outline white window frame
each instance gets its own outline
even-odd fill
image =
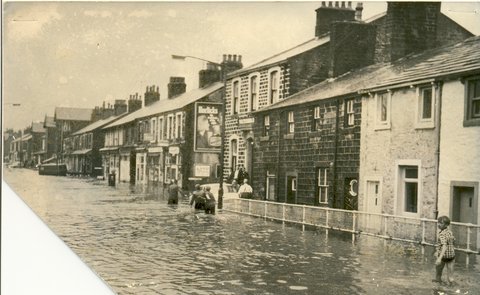
[[[158,138],[159,140],[163,140],[164,138],[164,116],[160,116],[159,118],[158,116]]]
[[[174,123],[173,125],[174,118],[173,114],[169,114],[167,117],[167,139],[172,139],[173,137],[174,127]]]
[[[269,115],[265,115],[264,118],[264,125],[263,136],[269,136],[270,132],[270,117]]]
[[[328,182],[328,173],[329,168],[325,167],[318,167],[317,170],[317,196],[319,204],[328,204],[328,191],[329,187]]]
[[[417,218],[421,217],[422,210],[423,206],[423,190],[422,186],[423,180],[421,160],[413,159],[404,159],[400,160],[397,160],[395,164],[396,170],[395,168],[396,173],[395,198],[396,199],[395,206],[395,211],[397,215]],[[405,196],[405,183],[417,183],[417,212],[407,212],[405,206],[406,201]],[[410,167],[416,166],[418,170],[417,173],[417,179],[405,178],[405,167]]]
[[[288,114],[287,122],[288,124],[288,130],[287,128],[288,134],[293,134],[295,130],[294,112],[293,111],[289,111]]]
[[[239,137],[236,135],[234,135],[229,138],[229,160],[228,165],[232,170],[236,169],[236,167],[232,167],[232,162],[234,155],[236,158],[236,165],[238,165],[238,161],[239,159],[238,155],[239,149]],[[236,151],[233,150],[233,146],[231,142],[236,141]]]
[[[279,101],[280,97],[280,77],[281,69],[279,66],[269,69],[268,74],[268,105],[273,104]],[[272,74],[273,72],[277,72],[277,78],[276,93],[274,97],[272,95]]]
[[[347,116],[346,121],[345,121],[348,127],[354,126],[354,122],[355,116],[354,106],[355,100],[353,99],[347,99],[345,105],[345,115]]]
[[[257,71],[257,73],[253,73],[249,75],[248,80],[248,109],[249,111],[253,111],[258,110],[259,102],[259,85],[260,75]],[[252,79],[255,78],[256,82],[255,89],[252,89]],[[256,96],[254,100],[252,98],[254,92]],[[253,105],[253,103],[255,105],[255,109]],[[254,90],[255,92],[252,91]]]
[[[176,120],[175,127],[176,125],[175,136],[177,138],[181,138],[182,136],[182,112],[177,112],[175,115],[175,122]]]
[[[232,88],[231,95],[232,93],[231,112],[234,116],[235,115],[240,113],[240,96],[241,90],[240,92],[241,85],[241,81],[238,77],[237,79],[232,80]],[[238,85],[238,96],[235,96],[236,89],[235,85]]]
[[[435,128],[435,109],[436,93],[436,89],[435,85],[424,85],[416,88],[416,94],[417,106],[415,110],[416,112],[415,116],[416,116],[415,128],[419,129],[424,128]],[[430,108],[431,110],[431,114],[430,118],[423,118],[424,104],[425,95],[425,90],[431,90],[431,102]]]
[[[480,126],[480,114],[473,114],[473,110],[472,110],[474,103],[480,101],[480,94],[478,94],[474,97],[470,97],[470,86],[472,82],[475,82],[480,80],[480,76],[477,76],[466,79],[465,79],[464,83],[465,87],[465,91],[464,112],[464,120],[463,124],[465,127],[474,126]]]
[[[151,121],[151,130],[152,138],[151,142],[156,142],[157,140],[157,133],[156,128],[157,130],[157,125],[156,118],[152,118]]]
[[[387,92],[376,93],[375,96],[375,129],[377,130],[381,130],[390,129],[391,127],[391,112],[392,106],[391,108],[392,101],[391,96],[392,98],[392,92],[390,91],[385,91]],[[386,117],[384,121],[381,117],[382,117],[381,104],[380,106],[382,96],[385,95],[386,103],[387,104],[385,109],[386,113]]]

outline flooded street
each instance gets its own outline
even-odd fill
[[[154,189],[147,191],[125,184],[115,187],[108,187],[105,181],[64,177],[39,176],[36,171],[24,169],[4,169],[4,179],[17,193],[49,226],[74,251],[119,294],[480,294],[480,266],[475,261],[467,267],[460,256],[455,268],[456,287],[450,288],[438,287],[432,283],[434,263],[429,247],[422,256],[421,248],[413,245],[391,244],[384,245],[384,240],[362,236],[353,245],[350,235],[328,233],[322,230],[301,231],[301,228],[221,211],[214,216],[192,211],[185,200],[176,207],[168,206],[166,200]]]

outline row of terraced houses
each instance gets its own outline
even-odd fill
[[[106,177],[115,174],[115,181],[149,185],[164,185],[175,179],[185,189],[191,189],[194,184],[226,181],[239,166],[245,166],[256,199],[433,219],[440,213],[450,215],[454,221],[478,224],[480,169],[480,39],[443,14],[439,2],[389,2],[386,12],[366,20],[362,19],[362,4],[352,7],[350,2],[322,2],[316,13],[316,23],[310,40],[247,67],[243,67],[240,55],[225,55],[220,64],[211,63],[199,73],[199,88],[187,92],[184,77],[170,77],[168,98],[161,99],[157,86],[147,86],[143,101],[137,93],[110,106],[87,111],[80,119],[80,110],[57,108],[53,118],[46,117],[43,157],[37,156],[34,161],[41,162],[52,159],[66,163],[70,174],[85,174]],[[21,142],[24,135],[12,140],[10,155],[15,155],[15,143]]]

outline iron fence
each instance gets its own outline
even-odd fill
[[[304,231],[305,225],[351,233],[353,243],[357,235],[368,235],[386,239],[418,244],[425,246],[434,246],[436,242],[437,228],[437,221],[432,219],[407,217],[385,214],[379,214],[364,212],[294,204],[281,203],[266,201],[246,199],[229,199],[224,202],[224,210],[237,213],[274,220],[302,225]],[[456,239],[455,250],[469,254],[480,254],[480,225],[452,222],[450,227]]]

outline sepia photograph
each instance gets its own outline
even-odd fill
[[[286,1],[2,1],[2,133],[1,294],[289,294],[480,294],[480,2]]]

